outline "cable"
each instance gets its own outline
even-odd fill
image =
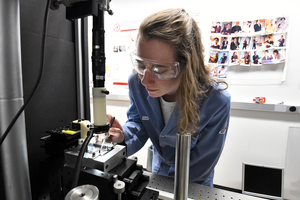
[[[92,138],[94,133],[96,130],[97,129],[93,129],[89,131],[88,130],[87,136],[84,142],[81,147],[80,151],[77,158],[74,170],[73,179],[71,187],[72,189],[76,187],[77,187],[78,182],[81,169],[83,157],[84,157],[84,153],[86,152],[86,149],[89,143]],[[111,120],[110,125],[107,130],[107,132],[109,128],[111,128],[115,120],[115,118],[114,116]],[[102,149],[102,146],[101,147]]]
[[[82,161],[84,156],[84,154],[89,143],[93,136],[93,131],[95,130],[90,130],[92,131],[89,131],[87,135],[88,135],[81,147],[80,151],[77,158],[74,171],[73,177],[72,186],[71,188],[75,188],[77,186],[80,172],[81,170]]]
[[[13,119],[10,123],[6,130],[3,134],[0,140],[0,147],[13,126],[19,117],[25,109],[28,104],[35,93],[37,89],[41,79],[43,71],[44,64],[45,44],[45,40],[47,29],[48,18],[48,14],[50,2],[52,0],[47,0],[47,5],[45,11],[44,21],[43,23],[42,42],[41,51],[42,51],[41,55],[40,68],[39,74],[36,82],[31,93],[30,93],[29,97],[22,107],[20,109]]]

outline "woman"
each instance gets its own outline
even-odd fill
[[[167,9],[148,16],[140,25],[137,40],[137,49],[131,56],[135,71],[129,76],[129,95],[131,103],[127,113],[128,120],[122,127],[116,119],[109,131],[111,141],[118,143],[125,143],[127,147],[127,154],[131,155],[141,149],[149,137],[153,145],[153,151],[152,172],[162,175],[173,177],[174,173],[176,140],[176,133],[192,133],[190,161],[190,173],[189,180],[198,183],[213,186],[214,168],[221,154],[225,141],[229,119],[230,103],[230,95],[222,85],[210,77],[210,70],[204,64],[203,47],[199,28],[195,20],[182,9]],[[111,120],[112,116],[107,114],[107,121]]]
[[[273,62],[281,62],[282,61],[281,56],[276,48],[273,52],[274,58],[273,57]]]

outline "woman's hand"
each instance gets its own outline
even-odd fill
[[[109,136],[107,137],[106,142],[112,142],[112,141],[116,143],[122,143],[124,141],[125,137],[123,133],[123,131],[122,127],[117,119],[115,119],[113,123],[114,124],[109,124],[110,128],[108,132]],[[113,116],[109,114],[107,114],[106,117],[107,122],[111,123]]]

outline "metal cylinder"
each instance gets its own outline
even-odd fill
[[[106,94],[105,94],[101,91],[106,91],[106,88],[95,88],[94,86],[93,91],[93,107],[94,121],[94,125],[97,126],[102,126],[106,125]]]
[[[10,0],[8,1],[0,1],[0,135],[1,137],[18,111],[24,103],[23,96],[22,74],[21,59],[20,14],[20,0]],[[32,200],[30,183],[28,161],[24,113],[23,115],[22,113],[0,147],[1,162],[2,168],[3,180],[0,180],[4,182],[6,200],[27,199]],[[5,194],[1,194],[2,197]]]
[[[174,200],[185,200],[189,197],[188,196],[189,172],[190,158],[191,136],[189,133],[185,134],[183,134],[177,133],[176,144],[175,165],[175,170],[174,191]]]
[[[118,180],[114,183],[113,188],[114,194],[115,192],[118,196],[118,200],[121,200],[122,198],[122,194],[125,190],[125,183],[122,181]]]
[[[99,200],[99,191],[97,187],[93,185],[85,184],[87,185],[82,185],[74,188],[70,191],[68,193],[65,198],[65,200]]]

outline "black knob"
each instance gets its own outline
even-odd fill
[[[292,112],[295,112],[297,110],[295,106],[292,106],[288,109]]]
[[[110,91],[105,90],[101,91],[101,92],[107,95],[110,93],[108,92]]]

